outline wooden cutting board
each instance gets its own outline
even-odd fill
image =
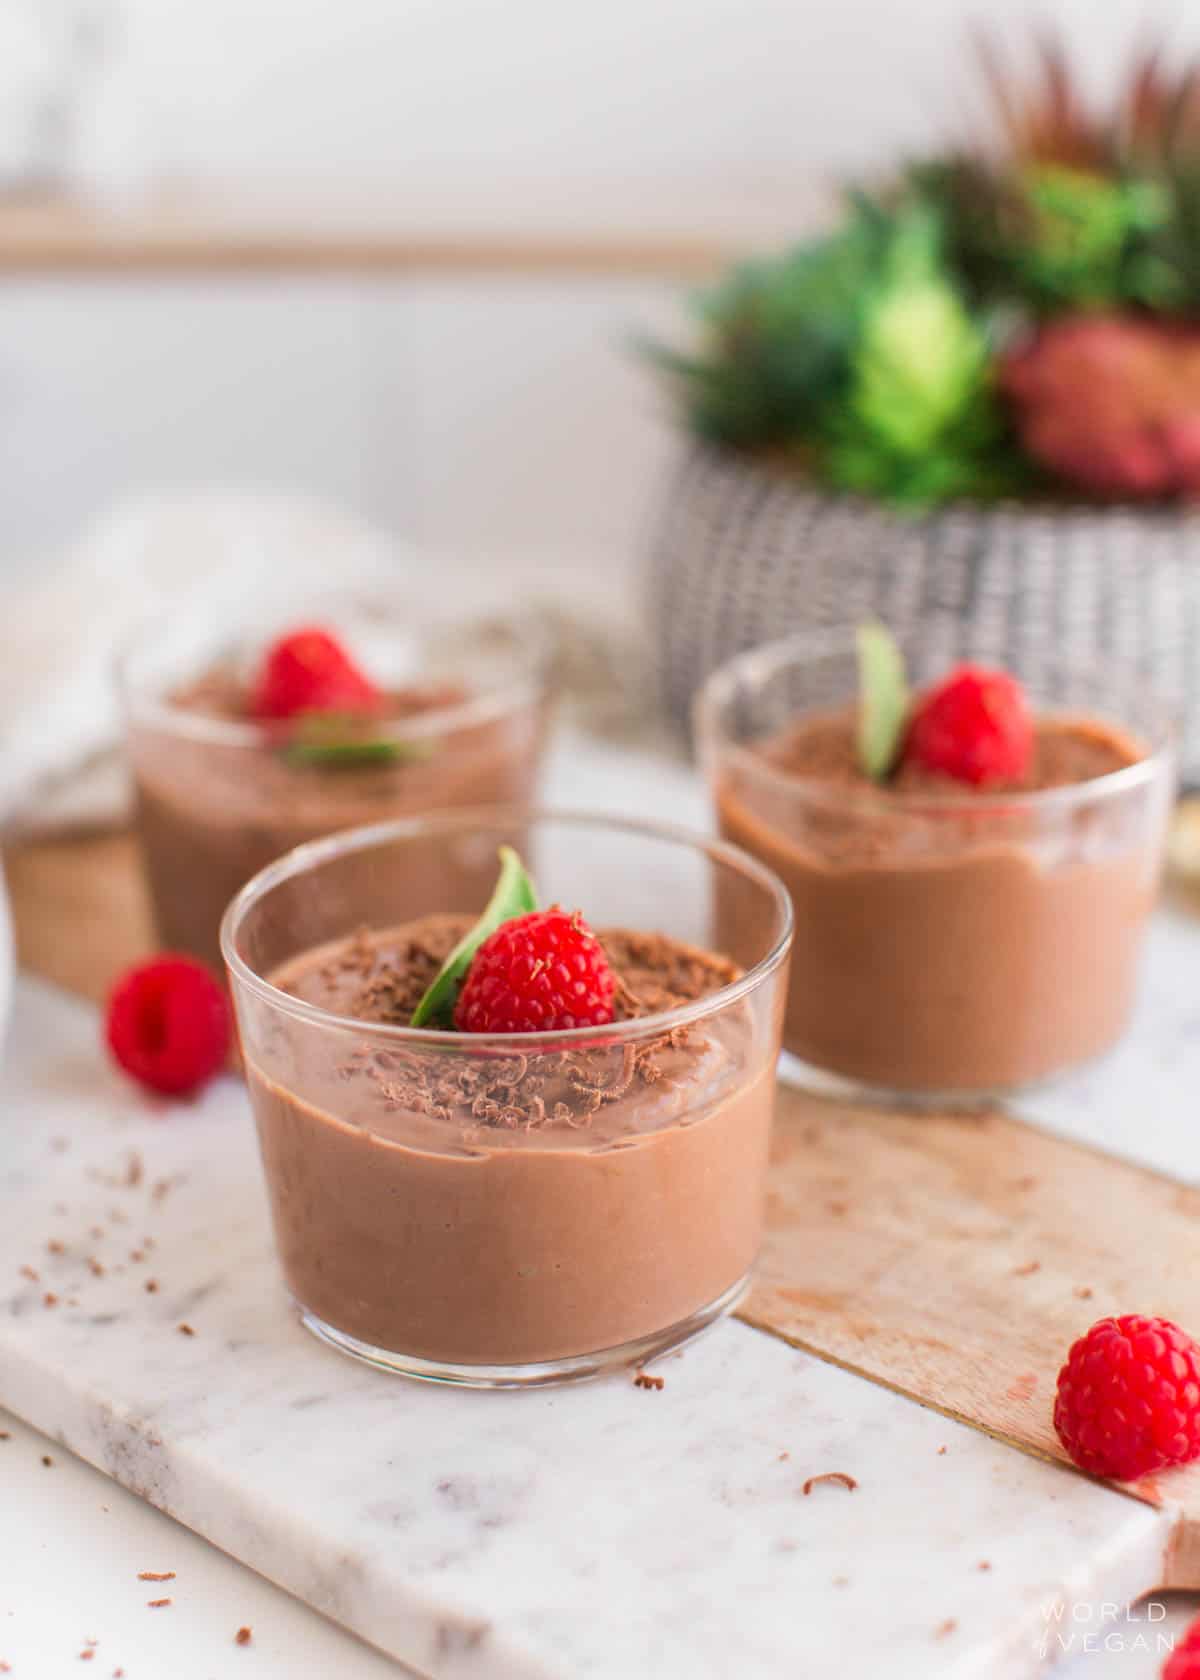
[[[1152,1311],[1200,1328],[1200,1190],[1058,1138],[1003,1113],[925,1116],[860,1109],[818,1099],[781,1084],[765,1247],[755,1288],[740,1315],[747,1323],[1040,1457],[1064,1459],[1050,1423],[1054,1382],[1067,1346],[1098,1317],[1125,1311]],[[130,836],[109,834],[21,844],[5,851],[20,963],[30,970],[92,1000],[102,998],[115,971],[153,946]],[[1130,1486],[1129,1494],[1174,1514],[1173,1536],[1153,1587],[1200,1587],[1200,1466]]]

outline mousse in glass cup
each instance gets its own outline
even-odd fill
[[[255,877],[230,906],[221,930],[284,1278],[308,1328],[343,1351],[407,1376],[492,1387],[554,1382],[645,1358],[681,1341],[729,1310],[741,1296],[758,1251],[792,917],[787,893],[770,872],[735,848],[666,827],[587,815],[493,811],[443,813],[361,829],[298,848]],[[501,847],[519,851],[545,904],[582,912],[616,976],[615,1017],[609,1024],[543,1032],[490,1033],[408,1025],[418,999],[492,896]],[[713,916],[729,908],[718,947]]]
[[[370,598],[326,599],[232,637],[177,619],[150,624],[119,661],[118,679],[136,798],[136,823],[159,942],[220,968],[218,926],[229,901],[253,874],[298,844],[349,827],[434,809],[526,802],[534,796],[547,723],[543,651],[525,627],[448,622],[422,624],[408,608]],[[362,713],[303,711],[291,717],[254,715],[255,690],[270,649],[299,626],[320,626],[369,681],[374,696]]]
[[[1174,785],[1174,752],[1169,715],[1138,683],[1110,667],[1072,670],[1049,656],[1029,662],[1039,674],[1026,691],[1033,752],[1021,783],[981,787],[901,766],[888,782],[874,782],[856,763],[859,671],[853,631],[792,637],[737,656],[712,676],[696,701],[696,733],[722,832],[778,873],[793,898],[797,931],[783,1038],[800,1081],[823,1091],[875,1100],[947,1105],[1019,1089],[1094,1058],[1114,1044],[1128,1019],[1145,923],[1157,893]],[[911,655],[908,666],[919,699],[948,669]]]

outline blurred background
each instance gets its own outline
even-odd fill
[[[742,251],[784,245],[821,215],[827,181],[961,134],[980,99],[966,50],[970,25],[989,22],[1017,40],[1040,18],[1066,37],[1083,80],[1102,90],[1150,29],[1180,55],[1200,47],[1200,11],[1127,0],[1047,0],[1035,16],[973,0],[619,0],[566,7],[549,0],[205,0],[0,0],[0,578],[39,573],[90,518],[127,493],[216,483],[314,492],[423,545],[483,558],[520,552],[525,564],[627,577],[676,436],[661,392],[629,350],[635,333],[672,331],[681,318],[680,293]]]

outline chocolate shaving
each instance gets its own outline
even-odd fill
[[[1038,1260],[1033,1260],[1013,1268],[1013,1275],[1017,1277],[1025,1277],[1030,1276],[1041,1270],[1041,1264]]]
[[[154,1608],[158,1608],[171,1606],[173,1602],[172,1597],[165,1597],[147,1601],[147,1607]]]
[[[663,1056],[686,1048],[696,1030],[675,1028],[642,1043],[470,1056],[454,1052],[439,1057],[395,1047],[357,1046],[337,1070],[343,1080],[371,1079],[387,1112],[419,1114],[446,1125],[457,1119],[467,1127],[530,1131],[552,1125],[585,1130],[602,1109],[623,1099],[640,1084],[650,1087],[681,1072]],[[438,913],[384,937],[359,935],[345,956],[328,961],[317,977],[338,984],[338,1007],[362,1020],[404,1025],[456,943],[472,923],[468,916]],[[615,930],[598,934],[617,979],[615,1019],[634,1020],[704,998],[734,980],[740,971],[726,959],[685,945],[660,934]],[[363,979],[345,995],[345,973]]]
[[[53,1467],[53,1458],[49,1455],[42,1455],[41,1460],[42,1466],[48,1468]]]
[[[157,1583],[167,1582],[175,1579],[176,1575],[174,1571],[163,1572],[141,1571],[137,1577],[139,1581]]]
[[[663,1377],[638,1370],[634,1378],[634,1386],[640,1389],[660,1391],[664,1388],[665,1381]]]
[[[187,1337],[194,1337],[196,1333],[193,1327],[190,1324],[186,1323],[180,1323],[177,1327],[179,1333]]]
[[[246,1646],[252,1641],[252,1629],[248,1626],[243,1626],[238,1629],[234,1639],[234,1643],[239,1646]]]
[[[849,1491],[855,1491],[859,1485],[856,1479],[846,1473],[840,1472],[827,1472],[810,1477],[804,1482],[802,1490],[804,1496],[810,1495],[814,1487],[822,1483],[834,1483],[844,1487]]]

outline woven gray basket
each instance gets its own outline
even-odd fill
[[[1181,771],[1186,783],[1200,785],[1200,512],[1089,507],[954,506],[914,519],[861,499],[823,492],[775,469],[696,447],[677,470],[660,513],[651,551],[649,614],[663,704],[677,726],[687,729],[691,699],[708,674],[733,654],[783,635],[878,617],[918,649],[918,664],[931,669],[965,657],[1003,665],[1045,691],[1053,661],[1092,666],[1109,660],[1139,673],[1181,716]]]

